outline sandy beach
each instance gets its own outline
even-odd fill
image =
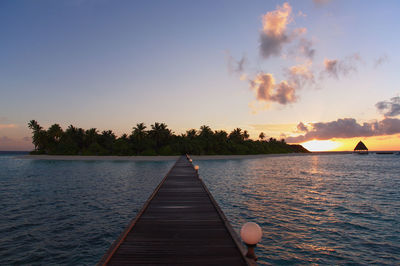
[[[67,155],[22,155],[15,158],[22,159],[45,160],[71,160],[94,161],[102,160],[105,161],[173,161],[177,160],[180,156],[89,156]],[[321,155],[351,153],[349,152],[315,152],[311,153],[295,153],[273,154],[242,155],[195,155],[189,156],[194,160],[218,160],[241,159],[253,159],[269,157],[288,156],[300,156]]]

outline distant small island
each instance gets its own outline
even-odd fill
[[[213,131],[208,125],[201,126],[199,130],[193,129],[187,130],[185,134],[176,135],[168,127],[165,123],[154,123],[148,130],[144,123],[138,123],[133,129],[130,135],[124,134],[118,138],[111,130],[105,130],[100,133],[96,128],[85,130],[71,125],[64,131],[59,124],[52,124],[47,130],[40,126],[36,120],[32,120],[28,123],[28,127],[32,130],[32,142],[35,148],[30,154],[35,155],[43,154],[52,155],[68,155],[107,156],[111,155],[124,156],[138,156],[177,155],[187,154],[200,155],[243,155],[266,154],[289,153],[308,153],[309,151],[300,145],[291,145],[286,143],[284,139],[278,140],[274,138],[270,138],[267,140],[264,133],[260,133],[259,140],[255,140],[249,139],[249,135],[247,131],[240,128],[233,129],[229,134],[223,130],[219,130]]]

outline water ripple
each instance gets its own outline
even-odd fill
[[[236,230],[247,221],[257,222],[263,229],[264,235],[256,250],[260,264],[330,264],[363,264],[394,265],[400,261],[400,179],[400,156],[313,155],[309,156],[274,157],[246,160],[199,161],[202,177]],[[0,264],[59,265],[92,265],[96,263],[141,207],[143,203],[174,162],[117,162],[95,161],[91,162],[18,160],[10,156],[0,155],[0,207],[1,211],[0,228]]]
[[[135,215],[171,166],[173,162],[107,162],[41,161],[19,160],[9,156],[0,156],[0,206],[1,210],[0,229],[0,265],[19,265],[23,264],[36,265],[92,265],[98,262],[108,248]]]
[[[400,158],[396,156],[380,157],[376,155],[363,156],[345,155],[320,155],[316,156],[274,157],[249,160],[200,161],[201,175],[236,230],[239,231],[241,225],[248,221],[255,221],[263,228],[264,236],[257,249],[260,264],[369,264],[390,265],[397,264],[400,260],[400,175]]]

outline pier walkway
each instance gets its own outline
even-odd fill
[[[98,265],[138,265],[145,264],[220,265],[252,265],[251,261],[244,256],[244,248],[216,202],[196,172],[186,156],[182,156],[177,161],[144,205],[142,209],[128,227],[113,244]]]

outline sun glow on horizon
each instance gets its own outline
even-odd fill
[[[302,143],[301,144],[301,145],[310,151],[332,151],[338,149],[338,148],[343,145],[339,142],[330,140],[313,140]]]

